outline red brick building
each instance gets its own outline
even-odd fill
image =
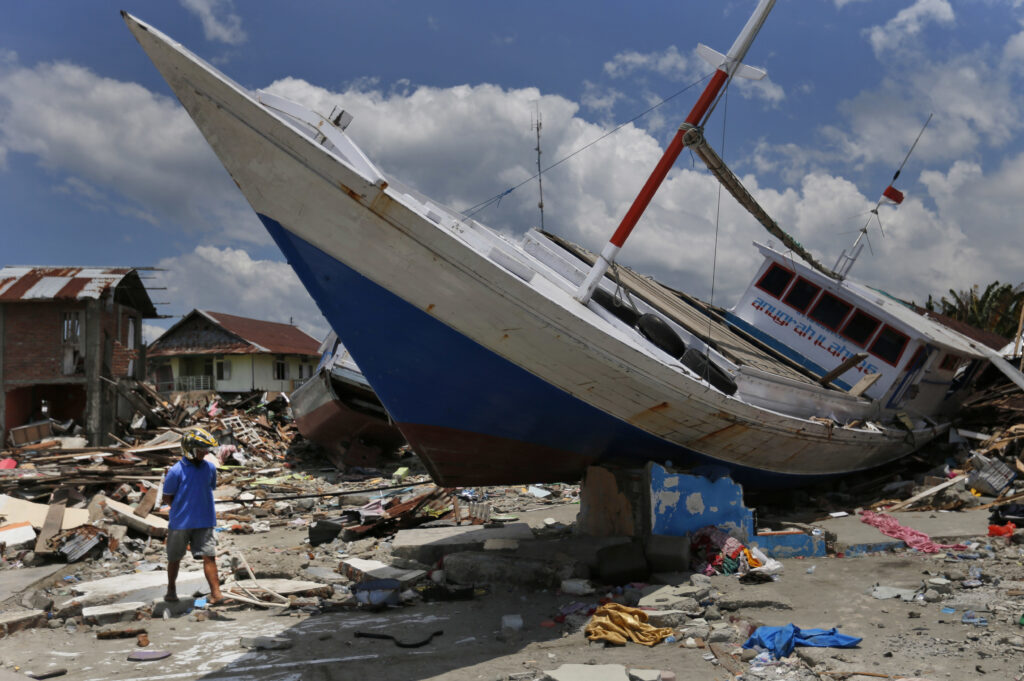
[[[107,433],[112,431],[115,417],[130,419],[133,410],[119,394],[115,383],[122,378],[143,379],[145,366],[142,320],[159,317],[137,270],[128,268],[41,267],[5,267],[0,270],[0,436],[6,444],[10,429],[47,418],[62,421],[73,420],[83,427],[91,445],[107,443]]]

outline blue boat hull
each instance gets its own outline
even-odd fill
[[[365,375],[397,425],[438,483],[447,486],[578,480],[589,464],[614,461],[633,466],[653,461],[693,465],[725,463],[657,437],[585,403],[474,342],[295,235],[269,217],[260,214],[260,219]],[[732,465],[727,467],[736,479],[759,486],[788,485],[813,479],[807,476],[787,475]]]

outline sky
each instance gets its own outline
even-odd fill
[[[147,267],[146,282],[162,316],[144,326],[148,341],[195,308],[295,324],[319,338],[329,330],[326,322],[194,125],[125,26],[118,11],[126,10],[171,36],[247,88],[270,90],[327,114],[335,104],[355,115],[347,133],[382,170],[455,210],[467,210],[513,187],[517,189],[473,217],[513,237],[539,224],[535,122],[540,114],[545,228],[598,252],[609,238],[713,70],[694,54],[699,42],[725,53],[757,3],[753,0],[616,2],[611,0],[500,3],[464,1],[343,3],[318,0],[290,3],[257,0],[93,1],[8,2],[0,40],[0,265],[93,265]],[[894,186],[906,194],[901,206],[884,206],[851,277],[918,303],[980,282],[1022,283],[1020,224],[1024,202],[1024,0],[778,0],[745,61],[769,73],[763,81],[735,81],[705,127],[707,139],[777,222],[829,267],[852,243],[930,114],[932,119]],[[685,150],[619,256],[620,262],[724,307],[733,305],[761,262],[751,242],[772,239]]]

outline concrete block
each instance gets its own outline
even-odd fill
[[[28,548],[35,545],[36,539],[36,532],[29,521],[24,521],[0,527],[0,543],[6,546],[10,549],[21,549]]]
[[[693,616],[700,616],[703,612],[703,608],[698,604],[708,598],[710,592],[709,588],[684,585],[674,585],[660,586],[653,585],[643,589],[643,595],[639,602],[639,607],[648,607],[662,609],[670,609],[681,610]]]
[[[771,609],[792,610],[792,605],[779,596],[763,595],[765,596],[748,596],[740,594],[732,594],[721,597],[717,600],[716,605],[720,611],[731,611],[762,608]]]
[[[510,523],[498,528],[490,528],[479,525],[448,527],[420,528],[399,531],[392,540],[392,554],[398,557],[415,560],[428,565],[435,565],[445,554],[480,549],[488,539],[511,539],[523,542],[534,540],[534,534],[527,523]]]
[[[165,617],[165,612],[167,617],[179,617],[190,613],[195,608],[194,603],[195,599],[191,597],[179,597],[179,601],[175,602],[169,602],[165,601],[161,598],[155,599],[152,603],[152,617],[156,619]]]
[[[667,609],[665,610],[650,610],[646,611],[648,616],[648,623],[655,627],[662,628],[676,628],[681,627],[687,623],[693,616],[686,611],[673,609]]]
[[[797,530],[789,530],[785,531],[767,532],[758,533],[750,543],[760,549],[768,556],[776,559],[799,557],[822,557],[826,555],[826,541],[824,535],[816,536]]]
[[[139,612],[147,608],[147,604],[143,602],[123,602],[114,604],[85,607],[82,611],[82,616],[85,623],[93,625],[100,625],[131,621],[137,618]]]
[[[22,599],[22,605],[28,609],[37,610],[41,610],[49,612],[53,609],[54,601],[52,597],[42,590],[33,590],[26,592]]]
[[[650,570],[642,546],[633,542],[606,547],[601,549],[597,552],[597,573],[600,580],[607,584],[624,584],[629,582],[644,581],[649,576]]]
[[[684,536],[710,524],[735,536],[745,543],[754,535],[753,512],[743,505],[743,487],[726,477],[715,480],[699,475],[671,473],[657,463],[648,463],[647,468],[651,524],[649,531],[653,534]]]
[[[354,582],[359,582],[374,579],[394,579],[399,581],[403,588],[408,588],[426,576],[426,572],[422,570],[407,570],[394,567],[380,561],[355,558],[346,558],[341,561],[340,568],[346,577]]]
[[[0,637],[5,637],[22,630],[36,627],[44,625],[47,619],[46,612],[41,610],[30,610],[28,611],[17,611],[0,613]]]
[[[519,557],[513,555],[479,552],[461,552],[447,555],[444,559],[444,569],[448,581],[464,585],[485,584],[538,588],[553,588],[558,586],[571,568],[565,568],[549,561]]]
[[[582,534],[596,537],[619,536],[638,536],[643,528],[641,504],[630,501],[643,499],[643,473],[638,470],[613,470],[599,466],[592,466],[587,469],[580,488],[580,507],[576,523],[577,531]]]
[[[653,534],[645,541],[645,554],[652,571],[657,572],[685,572],[690,570],[690,539],[686,536],[676,536]]]

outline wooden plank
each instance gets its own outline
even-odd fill
[[[841,363],[836,367],[821,377],[818,381],[822,386],[827,386],[835,379],[868,357],[868,353],[855,353]]]
[[[882,373],[872,373],[864,376],[849,390],[849,394],[856,397],[859,397],[876,382],[881,377]]]
[[[136,516],[144,518],[148,515],[156,504],[158,491],[156,487],[153,487],[148,490],[135,508],[134,512]]]
[[[38,536],[34,551],[38,554],[42,554],[53,553],[48,544],[49,539],[56,535],[61,530],[65,509],[65,503],[62,502],[49,505],[45,521],[41,530]]]
[[[907,499],[886,509],[889,513],[903,509],[915,503],[920,500],[931,496],[953,485],[966,479],[968,475],[960,475],[956,477],[922,492]]]

